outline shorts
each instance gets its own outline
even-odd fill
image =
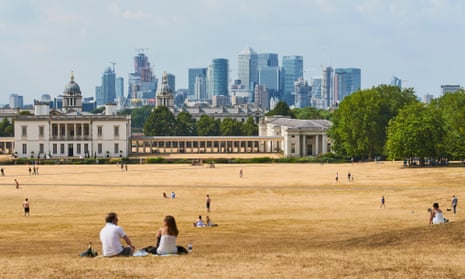
[[[206,208],[210,208],[210,203],[206,203]]]
[[[30,211],[30,208],[24,208],[24,212],[27,213],[31,212]]]

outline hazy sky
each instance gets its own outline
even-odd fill
[[[237,54],[249,46],[259,53],[268,52],[278,53],[280,58],[285,55],[302,55],[304,59],[305,79],[321,75],[321,66],[344,67],[357,67],[362,69],[362,88],[388,83],[392,75],[400,77],[406,87],[415,87],[418,97],[427,94],[439,95],[440,84],[465,84],[465,1],[459,0],[233,0],[165,0],[92,0],[67,1],[61,0],[0,0],[0,103],[8,103],[8,96],[13,93],[23,95],[27,104],[45,93],[55,96],[61,94],[72,70],[84,96],[95,96],[95,86],[100,84],[103,70],[115,61],[117,75],[124,77],[126,87],[128,73],[133,71],[133,58],[137,49],[144,48],[158,78],[165,71],[176,74],[176,88],[187,88],[187,73],[189,67],[206,67],[213,58],[229,58],[231,80],[237,78]]]

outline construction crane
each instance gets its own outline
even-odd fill
[[[113,68],[113,73],[115,73],[115,65],[118,63],[114,62],[110,62],[108,63],[112,64]]]

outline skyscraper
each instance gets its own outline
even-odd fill
[[[117,77],[116,80],[115,90],[116,92],[116,98],[119,98],[124,97],[124,78],[122,77]]]
[[[254,99],[254,103],[259,107],[266,111],[270,110],[269,109],[269,96],[267,88],[263,85],[256,85],[254,91],[254,95],[255,95]]]
[[[257,68],[259,69],[262,67],[279,67],[278,54],[272,53],[261,53],[259,54],[258,55],[258,59]]]
[[[172,91],[172,92],[176,92],[176,88],[175,83],[176,85],[175,79],[175,75],[170,73],[165,74],[167,75],[167,80],[169,87]]]
[[[206,84],[206,77],[205,77],[198,75],[197,77],[196,75],[194,86],[194,99],[197,100],[205,100],[209,99],[207,95]]]
[[[308,107],[310,102],[311,88],[312,87],[308,86],[308,82],[301,77],[296,81],[294,82],[295,90],[295,105],[297,108],[301,108]]]
[[[325,104],[326,108],[328,108],[332,105],[333,101],[333,68],[329,66],[324,68],[323,69],[321,84],[321,98],[325,100]]]
[[[445,95],[447,93],[452,93],[457,91],[461,89],[461,86],[459,85],[452,85],[448,84],[450,85],[441,85],[441,95]]]
[[[24,104],[23,103],[23,96],[21,96],[17,94],[11,94],[9,97],[9,106],[11,109],[18,108],[22,108]]]
[[[334,78],[334,96],[333,105],[337,105],[340,102],[347,96],[361,88],[361,70],[358,68],[336,68]]]
[[[128,97],[132,99],[155,98],[155,93],[157,86],[158,81],[152,71],[150,63],[147,56],[143,53],[143,49],[139,49],[137,54],[134,58],[134,73],[129,73],[128,88]]]
[[[116,76],[113,70],[109,67],[105,69],[105,70],[102,77],[102,81],[103,101],[105,103],[101,104],[97,103],[97,105],[102,105],[115,102],[116,96]]]
[[[282,63],[283,85],[282,99],[290,105],[294,105],[294,82],[299,78],[303,78],[303,56],[283,56]]]
[[[402,89],[402,80],[399,78],[395,76],[392,76],[391,80],[390,85],[396,86]]]
[[[195,95],[195,88],[196,88],[195,84],[197,77],[200,77],[206,80],[207,74],[207,68],[189,68],[188,71],[188,85],[189,95]],[[206,92],[199,92],[200,95],[206,95]]]
[[[209,87],[209,96],[215,96],[219,95],[228,96],[228,60],[223,58],[213,59],[211,66],[211,70],[208,77],[209,79],[207,83]]]
[[[238,78],[241,82],[245,89],[254,90],[254,86],[258,81],[258,74],[257,70],[258,56],[256,52],[249,47],[244,50],[238,55]]]
[[[271,95],[276,96],[280,90],[280,72],[278,60],[278,54],[270,53],[262,53],[258,55],[258,84],[263,85],[266,87]]]

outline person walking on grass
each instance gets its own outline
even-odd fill
[[[18,179],[14,179],[16,185],[16,189],[19,189],[20,188],[19,183],[17,180]]]
[[[207,212],[210,212],[211,200],[210,196],[209,195],[208,193],[206,196],[206,206]]]
[[[385,208],[385,197],[383,196],[382,195],[381,200],[380,208]]]
[[[458,201],[457,197],[454,195],[452,196],[451,205],[454,217],[456,214],[456,209]]]
[[[24,216],[29,216],[30,214],[30,206],[28,198],[25,198],[24,202],[23,203],[24,212]]]

